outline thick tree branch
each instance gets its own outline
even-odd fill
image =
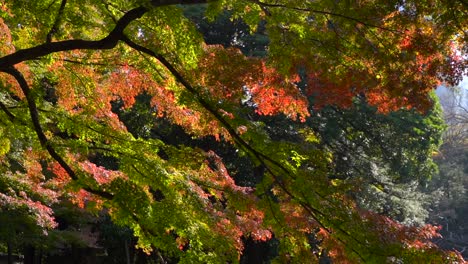
[[[122,16],[117,22],[113,30],[104,38],[100,40],[94,40],[96,41],[78,39],[47,43],[30,48],[17,51],[13,53],[0,58],[0,68],[5,69],[18,63],[29,60],[35,59],[53,53],[57,52],[75,50],[79,49],[84,50],[101,50],[114,48],[122,38],[124,29],[133,21],[139,18],[149,11],[147,7],[140,6],[129,11]],[[194,4],[207,3],[208,0],[154,0],[150,3],[155,7],[180,4]]]
[[[117,23],[114,29],[110,32],[108,36],[100,40],[94,41],[84,40],[78,39],[47,43],[30,48],[21,50],[6,56],[0,58],[0,68],[4,69],[24,61],[38,58],[56,52],[80,49],[89,49],[94,50],[111,49],[115,47],[123,34],[123,30],[133,21],[141,17],[148,10],[144,7],[138,7],[126,13]]]
[[[75,181],[79,179],[75,172],[62,157],[58,154],[54,148],[49,142],[43,130],[39,120],[39,116],[37,106],[35,102],[34,98],[30,92],[30,89],[28,84],[22,73],[13,67],[10,67],[6,69],[1,69],[1,71],[9,74],[15,78],[19,85],[26,98],[30,114],[34,129],[38,137],[40,143],[47,151],[52,158],[57,161],[70,177],[71,179]],[[107,199],[113,199],[113,194],[101,190],[97,190],[88,186],[82,188],[91,193]]]

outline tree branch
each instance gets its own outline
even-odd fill
[[[100,40],[87,40],[77,39],[54,42],[47,43],[30,48],[17,51],[13,53],[0,58],[0,68],[5,69],[18,63],[28,60],[36,59],[49,54],[57,52],[74,50],[78,49],[85,50],[101,50],[114,48],[122,38],[124,29],[133,21],[143,16],[143,15],[150,10],[146,7],[140,6],[129,11],[122,16],[117,22],[113,30],[104,38]],[[153,7],[181,4],[194,4],[207,3],[209,0],[153,0],[151,3]]]
[[[0,109],[2,109],[8,117],[11,120],[9,121],[14,121],[16,119],[15,115],[12,114],[5,105],[5,103],[4,105],[1,101],[0,103]]]
[[[19,85],[26,98],[30,114],[34,129],[38,137],[41,146],[45,148],[53,159],[57,161],[70,177],[71,179],[75,181],[79,179],[75,172],[65,160],[60,156],[49,142],[40,124],[38,110],[34,98],[30,92],[29,86],[26,80],[20,71],[13,67],[10,67],[6,69],[1,69],[1,71],[11,75],[15,78]],[[107,199],[112,199],[114,195],[110,193],[101,190],[97,190],[92,188],[86,185],[83,189],[91,193]]]
[[[167,68],[180,84],[182,84],[197,100],[199,104],[209,112],[220,122],[233,138],[236,143],[240,146],[244,148],[249,152],[254,155],[257,160],[263,163],[265,160],[276,166],[286,173],[286,174],[290,175],[290,171],[278,162],[252,148],[247,142],[242,139],[236,131],[223,116],[219,113],[205,100],[199,96],[199,92],[189,83],[169,61],[167,61],[165,57],[155,52],[132,41],[128,37],[124,36],[121,40],[134,49],[143,53],[151,56],[155,58],[163,64]]]
[[[52,36],[57,32],[65,6],[67,2],[67,0],[62,0],[58,13],[55,19],[54,23],[52,27],[48,33],[46,39],[46,43],[48,43],[52,42]]]
[[[253,3],[257,4],[262,8],[270,7],[275,8],[281,8],[299,11],[306,12],[316,13],[317,14],[328,15],[342,18],[356,22],[365,26],[382,29],[383,30],[392,32],[397,33],[402,33],[402,31],[388,28],[373,24],[371,24],[360,19],[342,14],[327,11],[319,10],[308,8],[304,8],[288,6],[283,4],[273,4],[262,2],[258,0],[252,0]],[[265,13],[269,14],[269,11]]]
[[[144,13],[148,11],[145,7],[138,7],[126,13],[117,23],[114,29],[110,32],[108,36],[100,40],[93,41],[78,39],[47,43],[30,48],[21,50],[0,58],[0,68],[4,69],[24,61],[38,58],[56,52],[80,49],[89,49],[94,50],[111,49],[115,47],[120,39],[123,35],[123,30],[133,21],[141,17]]]
[[[175,5],[181,4],[184,5],[201,4],[210,2],[208,1],[210,0],[152,0],[151,3],[154,7],[162,6]],[[214,1],[209,1],[211,2],[215,2],[217,0],[212,0]]]
[[[197,99],[198,103],[214,116],[224,127],[234,139],[236,143],[252,154],[266,169],[272,176],[275,181],[288,196],[297,201],[300,206],[304,208],[315,221],[325,230],[330,233],[331,232],[320,219],[319,215],[325,218],[325,214],[308,203],[303,201],[294,195],[283,183],[280,177],[267,165],[266,161],[267,161],[276,166],[283,171],[289,176],[294,179],[294,175],[286,168],[282,164],[259,152],[251,146],[239,136],[235,130],[223,116],[216,111],[209,103],[199,96],[198,92],[179,72],[170,62],[166,60],[164,56],[155,52],[132,41],[128,37],[124,36],[122,40],[123,41],[132,48],[155,58],[163,64],[171,73],[176,79],[180,83]],[[343,230],[339,227],[335,227],[340,231],[355,241],[363,245],[364,243]],[[328,201],[327,197],[323,196],[315,190],[311,190],[321,198]],[[360,254],[351,246],[348,245],[352,251],[356,253],[360,258],[364,260]],[[339,240],[345,245],[345,241]]]

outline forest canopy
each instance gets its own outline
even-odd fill
[[[467,72],[468,4],[463,0],[417,0],[399,1],[377,0],[340,1],[266,0],[133,0],[52,0],[36,1],[0,1],[0,193],[0,240],[10,245],[14,239],[36,241],[59,228],[57,205],[67,203],[91,212],[108,214],[114,224],[129,228],[137,239],[137,246],[149,254],[158,254],[179,263],[239,263],[249,241],[276,244],[274,258],[281,263],[326,261],[360,263],[460,263],[464,260],[458,252],[441,250],[430,240],[439,236],[437,226],[426,224],[428,197],[416,187],[427,182],[437,170],[432,158],[440,144],[444,126],[437,100],[432,93],[438,85],[456,86]]]

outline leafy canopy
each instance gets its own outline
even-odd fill
[[[310,248],[310,236],[321,240],[320,247],[336,260],[382,263],[386,261],[438,262],[459,258],[456,254],[441,251],[428,241],[438,234],[433,226],[406,227],[388,218],[359,208],[347,192],[350,186],[327,177],[334,153],[319,147],[321,138],[310,129],[298,131],[299,140],[276,140],[268,134],[265,126],[249,117],[247,105],[260,115],[283,115],[293,120],[305,122],[313,110],[329,105],[340,108],[351,107],[355,96],[364,97],[382,113],[402,108],[413,108],[423,112],[430,108],[431,100],[427,94],[440,83],[457,84],[466,69],[466,4],[462,1],[437,0],[411,1],[366,0],[358,1],[251,1],[161,0],[109,1],[97,0],[0,1],[0,105],[2,184],[0,191],[1,210],[18,206],[32,208],[39,225],[46,229],[55,226],[49,207],[59,197],[67,197],[81,206],[107,208],[114,222],[131,227],[139,240],[139,246],[148,251],[155,247],[182,262],[214,263],[237,262],[243,247],[242,239],[267,240],[273,237],[280,240],[280,261],[296,261],[319,258],[320,254]],[[260,183],[254,186],[240,186],[234,181],[221,156],[211,149],[185,144],[171,144],[165,139],[138,137],[130,133],[113,109],[113,102],[122,102],[122,109],[130,109],[140,93],[151,96],[152,115],[182,129],[194,139],[213,137],[221,144],[229,144],[256,166],[263,168]],[[249,25],[253,33],[261,23],[270,41],[266,58],[246,57],[237,49],[206,45],[196,26],[182,14],[181,5],[208,4],[206,16],[213,19],[225,10]],[[96,154],[119,161],[114,168],[105,167],[91,160]]]

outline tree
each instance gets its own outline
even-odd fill
[[[53,203],[57,202],[60,193],[51,186],[52,181],[43,177],[40,171],[41,167],[40,163],[35,159],[39,158],[31,150],[21,149],[21,140],[27,141],[28,135],[24,134],[18,137],[16,141],[11,142],[2,134],[4,153],[0,161],[0,221],[2,224],[0,228],[0,240],[6,244],[9,263],[13,263],[12,254],[16,249],[20,249],[25,257],[25,262],[31,255],[29,249],[41,244],[48,231],[56,226],[53,215],[53,211],[50,207]]]
[[[353,192],[360,206],[390,216],[407,224],[423,224],[428,215],[427,206],[434,201],[433,196],[422,192],[423,188],[436,172],[435,164],[432,160],[432,155],[438,148],[443,127],[443,122],[438,104],[422,115],[416,111],[403,109],[387,114],[378,113],[375,108],[368,105],[362,96],[355,99],[352,106],[347,109],[340,109],[330,106],[314,111],[313,97],[309,99],[311,116],[306,123],[298,123],[283,117],[262,117],[253,113],[255,107],[247,114],[258,122],[264,123],[271,138],[298,141],[296,131],[311,128],[322,138],[322,146],[332,151],[334,159],[329,178],[337,180],[353,180],[360,179],[360,191]],[[264,27],[259,28],[255,34],[247,35],[248,30],[247,25],[238,20],[230,22],[228,13],[223,13],[213,22],[204,17],[205,8],[189,6],[184,8],[184,12],[197,26],[203,35],[206,42],[212,44],[220,44],[226,47],[239,47],[244,54],[262,56],[266,54],[265,46],[269,40],[264,34]],[[228,153],[223,153],[225,164],[229,167]],[[237,173],[232,175],[236,182],[242,181]],[[304,82],[297,84],[300,89],[305,90]],[[244,104],[256,105],[246,99]],[[133,127],[131,124],[125,123],[127,128]],[[237,163],[233,168],[240,168]],[[251,180],[256,178],[249,175]],[[435,103],[438,99],[433,97]]]
[[[440,109],[437,105],[432,109],[423,115],[414,111],[404,109],[386,114],[378,113],[375,107],[371,107],[361,100],[355,102],[354,107],[347,109],[337,109],[333,107],[327,107],[318,112],[315,118],[311,118],[311,126],[321,135],[322,143],[334,153],[334,167],[331,172],[331,178],[337,181],[358,181],[359,191],[353,193],[361,207],[383,214],[408,225],[423,224],[428,216],[427,206],[434,201],[426,194],[422,192],[423,188],[437,172],[436,166],[432,159],[432,155],[436,152],[441,142],[441,138],[444,125]]]
[[[358,95],[383,113],[403,107],[426,111],[432,105],[428,93],[441,81],[456,85],[466,69],[465,3],[461,1],[273,1],[213,1],[197,0],[63,1],[17,1],[1,4],[1,30],[2,46],[0,50],[2,143],[18,146],[14,150],[40,164],[35,175],[48,181],[82,207],[107,208],[114,222],[131,228],[139,240],[137,245],[147,251],[158,250],[180,262],[223,263],[227,261],[237,262],[243,247],[242,239],[248,237],[260,241],[275,237],[279,242],[279,261],[298,262],[327,255],[336,260],[371,262],[422,262],[463,261],[457,253],[441,251],[428,240],[438,234],[433,226],[405,226],[389,218],[358,207],[354,199],[347,194],[352,185],[328,178],[334,152],[320,147],[321,139],[312,129],[298,130],[296,140],[272,138],[263,124],[249,117],[248,111],[253,107],[258,115],[283,115],[296,122],[305,122],[310,115],[308,96],[314,97],[313,106],[318,109],[329,105],[340,108],[350,107]],[[153,116],[180,128],[194,139],[212,138],[221,144],[233,146],[239,156],[248,159],[259,171],[259,182],[254,187],[236,184],[218,152],[192,144],[173,144],[164,138],[154,139],[132,135],[112,107],[118,100],[123,110],[131,108],[139,94],[150,95]],[[241,18],[254,32],[260,24],[269,38],[268,58],[248,58],[236,49],[206,45],[194,24],[183,15],[179,4],[207,4],[206,16],[213,18],[227,9],[234,18]],[[97,156],[115,160],[114,167],[98,165]],[[2,147],[1,156],[9,155],[11,149]],[[307,89],[298,89],[298,82],[307,83]],[[16,159],[23,168],[27,160]]]
[[[440,193],[436,202],[433,206],[433,212],[430,218],[432,222],[439,224],[443,227],[441,231],[443,238],[437,240],[437,244],[445,248],[454,248],[460,251],[466,259],[467,253],[466,224],[464,220],[467,216],[468,210],[466,204],[468,196],[467,193],[468,184],[467,180],[468,166],[468,147],[467,143],[468,134],[467,125],[468,117],[466,95],[462,89],[452,89],[440,88],[441,103],[444,110],[444,116],[447,126],[444,132],[443,143],[437,156],[436,161],[439,166],[439,173],[435,175],[434,180],[429,183],[428,190],[435,190]]]

